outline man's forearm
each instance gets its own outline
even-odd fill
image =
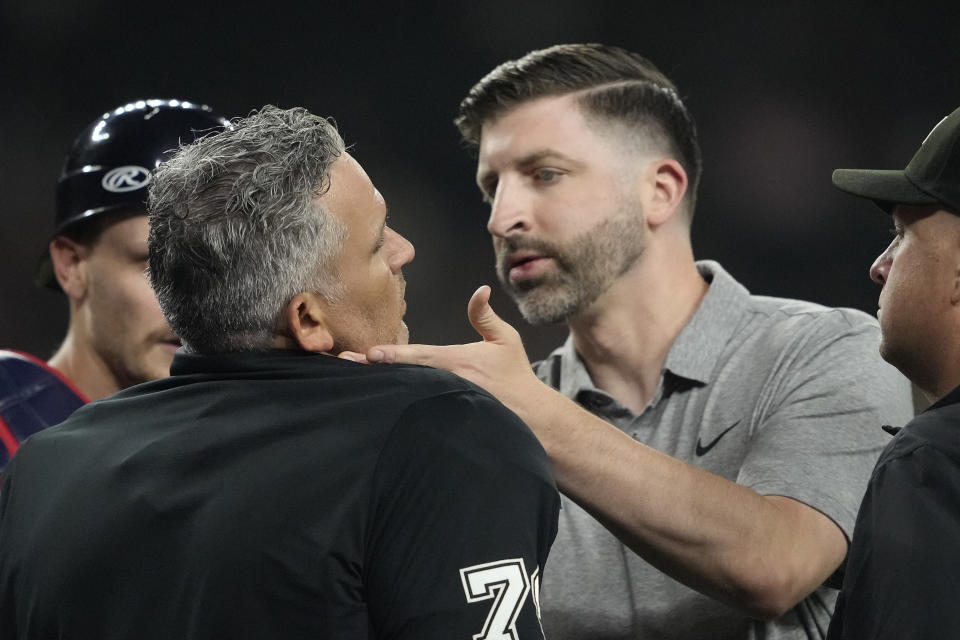
[[[760,618],[778,617],[819,585],[838,567],[846,551],[846,540],[840,528],[817,510],[789,498],[759,495],[752,490],[663,454],[638,442],[542,383],[502,391],[501,399],[530,426],[548,453],[560,488],[644,559],[685,584]]]

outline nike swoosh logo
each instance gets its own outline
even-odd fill
[[[702,443],[701,439],[699,437],[696,445],[695,452],[696,456],[700,457],[704,455],[717,445],[721,438],[741,423],[740,419],[733,424],[722,432],[713,440],[705,446]]]

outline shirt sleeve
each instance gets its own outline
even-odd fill
[[[960,575],[960,554],[956,550],[960,527],[960,469],[955,461],[927,445],[878,466],[859,514],[837,611],[828,635],[829,640],[901,640],[960,637],[960,609],[957,605],[956,575]]]
[[[858,508],[872,470],[883,448],[891,439],[880,427],[885,424],[902,425],[912,417],[913,410],[909,384],[903,376],[879,356],[879,328],[871,319],[838,310],[820,317],[808,327],[797,331],[779,359],[777,368],[766,382],[761,418],[737,481],[764,495],[783,495],[805,503],[830,517],[850,540]]]
[[[544,451],[525,424],[493,398],[479,392],[458,391],[419,401],[407,409],[394,428],[378,462],[365,555],[364,581],[371,620],[378,638],[405,639],[505,638],[536,640],[543,637],[539,619],[539,588],[547,554],[556,533],[559,498]]]

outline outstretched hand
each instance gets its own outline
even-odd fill
[[[467,379],[490,392],[514,411],[521,414],[524,401],[530,402],[535,392],[546,388],[536,377],[532,370],[519,333],[493,311],[489,303],[491,288],[484,284],[473,294],[468,304],[467,314],[471,324],[481,337],[482,341],[460,345],[438,346],[417,344],[403,345],[377,345],[364,354],[349,352],[340,353],[340,357],[360,362],[417,364],[445,369]]]

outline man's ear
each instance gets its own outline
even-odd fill
[[[54,238],[49,245],[49,253],[55,277],[63,291],[73,300],[81,300],[86,296],[87,288],[87,258],[90,253],[90,248],[62,235]]]
[[[658,227],[673,217],[677,210],[681,208],[688,185],[688,179],[685,171],[678,161],[668,158],[651,162],[645,173],[647,192],[644,214],[648,224],[652,227]]]
[[[333,347],[334,341],[326,320],[326,307],[319,295],[311,292],[304,292],[294,296],[287,305],[285,313],[285,318],[289,336],[295,344],[305,351],[316,352],[329,352]]]

